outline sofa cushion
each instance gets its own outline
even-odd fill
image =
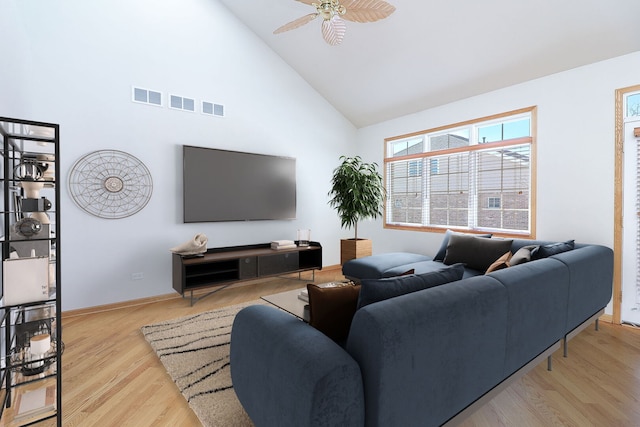
[[[531,257],[532,260],[546,258],[550,256],[569,251],[574,249],[575,245],[574,240],[568,240],[568,241],[549,244],[544,245],[540,245],[538,249],[532,252]]]
[[[382,278],[394,277],[399,275],[408,269],[413,269],[416,274],[423,274],[437,271],[448,266],[441,261],[422,261],[405,265],[390,269],[384,272]],[[485,271],[481,272],[467,268],[464,269],[463,279],[483,274]]]
[[[396,252],[394,253],[388,253],[380,254],[349,260],[343,264],[342,271],[344,276],[351,279],[376,279],[382,277],[385,272],[390,269],[399,267],[399,270],[394,275],[398,275],[410,268],[402,267],[407,264],[432,260],[429,256],[412,253],[402,252]]]
[[[512,257],[512,252],[508,251],[499,258],[493,263],[489,266],[485,273],[486,274],[502,269],[507,268],[510,266],[510,262],[509,262]]]
[[[512,257],[510,261],[510,266],[518,265],[530,261],[531,259],[532,252],[537,249],[540,245],[528,245],[522,247],[515,252]]]
[[[335,341],[340,343],[346,341],[351,324],[352,319],[357,307],[358,298],[360,291],[360,285],[354,285],[348,284],[344,286],[332,287],[323,287],[313,284],[307,284],[307,289],[309,297],[309,303],[310,325],[314,327]]]
[[[381,279],[368,279],[362,281],[357,307],[360,308],[372,303],[436,286],[456,281],[461,279],[464,273],[464,267],[461,263],[448,267],[442,268],[436,271],[422,274],[401,276]]]
[[[493,234],[468,234],[456,232],[450,231],[452,230],[447,230],[444,235],[443,240],[439,249],[436,254],[433,258],[434,261],[443,261],[445,257],[446,252],[450,237],[455,234],[460,235],[474,236],[478,237],[487,238],[491,238]]]
[[[449,265],[457,263],[463,263],[469,268],[483,272],[487,270],[489,266],[501,256],[511,249],[512,240],[502,239],[493,239],[481,238],[474,236],[454,234],[450,236],[444,261],[445,264]]]
[[[505,288],[491,276],[484,275],[436,287],[369,305],[358,310],[354,317],[346,348],[360,366],[363,378],[367,426],[439,426],[497,384],[503,377],[506,332],[508,327],[507,310],[509,302]]]

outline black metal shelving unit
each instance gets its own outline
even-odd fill
[[[0,243],[2,255],[2,298],[0,302],[0,385],[0,419],[4,425],[31,425],[46,420],[56,419],[58,427],[62,425],[62,360],[63,344],[61,330],[60,198],[59,189],[60,177],[59,166],[59,125],[34,121],[0,117],[0,143],[2,159],[0,176],[2,196],[1,230]]]

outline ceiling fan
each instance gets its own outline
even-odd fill
[[[314,7],[317,11],[301,17],[280,27],[273,32],[277,34],[298,28],[319,16],[323,18],[322,27],[322,34],[325,41],[332,46],[338,45],[342,42],[346,29],[346,24],[344,20],[362,23],[371,22],[386,18],[395,11],[395,7],[384,0],[295,0]]]

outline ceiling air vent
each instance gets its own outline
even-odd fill
[[[218,117],[224,117],[224,105],[205,101],[203,101],[202,104],[202,112],[203,114],[212,115]]]
[[[175,95],[169,95],[170,100],[169,107],[173,109],[177,109],[185,111],[195,112],[195,100],[190,98],[183,97]]]
[[[134,102],[157,106],[162,106],[162,93],[157,91],[136,87],[132,87],[132,101]]]

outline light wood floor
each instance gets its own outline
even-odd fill
[[[267,282],[226,289],[197,303],[191,308],[188,301],[177,298],[93,314],[67,315],[63,317],[63,337],[66,347],[63,357],[63,425],[68,426],[137,426],[197,426],[201,425],[139,331],[143,325],[255,299],[263,295],[301,287],[303,283],[292,280],[273,279]],[[569,358],[563,358],[561,349],[553,355],[554,368],[552,372],[547,371],[545,362],[489,402],[464,423],[464,427],[481,426],[640,426],[640,330],[600,322],[600,332],[591,327],[569,342]],[[336,280],[340,271],[326,269],[316,274],[316,282]]]

